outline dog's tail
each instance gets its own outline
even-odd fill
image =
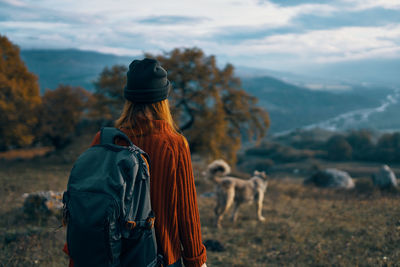
[[[231,169],[228,163],[221,159],[218,159],[209,164],[206,171],[204,173],[205,176],[208,176],[211,180],[215,182],[219,182],[220,179],[218,178],[228,175],[231,171]]]

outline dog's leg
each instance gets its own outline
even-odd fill
[[[214,209],[216,224],[217,226],[218,219],[220,216],[222,212],[222,207],[226,205],[225,204],[226,200],[224,200],[217,196],[215,209]]]
[[[231,220],[232,222],[236,222],[237,220],[238,215],[238,211],[240,204],[241,203],[235,202],[232,213]]]
[[[223,204],[220,208],[219,210],[219,214],[217,215],[216,222],[216,226],[219,228],[221,228],[221,222],[225,213],[228,211],[232,204],[234,199],[234,194],[230,193],[230,191],[227,191],[227,193],[224,200],[225,200]]]
[[[221,227],[221,222],[223,214],[224,206],[225,208],[227,200],[225,194],[217,194],[216,197],[216,206],[214,210],[215,214],[215,226],[219,228]]]
[[[256,202],[257,210],[257,212],[258,220],[263,221],[265,221],[265,217],[262,216],[262,209],[264,194],[265,193],[261,192],[259,193],[259,197]]]
[[[219,188],[218,188],[216,192],[216,205],[214,210],[215,214],[215,226],[219,228],[221,227],[221,222],[223,214],[223,212],[227,202],[227,196],[226,192],[225,192]]]
[[[215,223],[216,227],[220,227],[219,226],[220,219],[219,219],[221,215],[222,209],[221,210],[222,205],[225,205],[226,200],[221,199],[221,196],[217,195],[216,196],[216,205],[214,210],[215,216]]]
[[[214,209],[215,216],[219,216],[220,212],[220,205],[218,200]]]

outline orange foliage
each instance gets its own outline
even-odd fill
[[[6,37],[0,35],[0,150],[5,150],[11,147],[19,147],[31,144],[34,139],[33,128],[37,122],[36,109],[40,105],[41,101],[39,94],[39,87],[37,82],[37,78],[34,74],[30,73],[21,59],[19,53],[19,48],[11,43]]]
[[[60,85],[57,89],[50,91],[46,91],[43,97],[43,103],[39,110],[40,121],[37,128],[37,133],[40,140],[44,142],[48,141],[57,148],[60,148],[68,143],[68,142],[75,133],[76,127],[80,121],[84,110],[88,101],[90,98],[91,94],[82,88],[63,85]]]

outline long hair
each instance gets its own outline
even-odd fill
[[[125,102],[121,116],[115,121],[115,128],[126,128],[130,130],[133,137],[141,136],[152,131],[154,127],[152,120],[161,120],[166,121],[172,131],[178,133],[178,128],[175,123],[173,119],[170,111],[168,99],[167,99],[154,103],[149,104],[139,103],[134,103],[128,100]]]

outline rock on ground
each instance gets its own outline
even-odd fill
[[[305,184],[313,184],[319,187],[328,188],[340,188],[349,189],[354,188],[355,184],[353,180],[349,174],[347,172],[331,168],[333,169],[326,169],[317,171],[316,173],[309,178],[304,181]]]
[[[394,173],[388,165],[383,165],[378,172],[372,175],[372,180],[374,184],[380,188],[395,187],[397,187],[397,181],[396,177]]]
[[[57,212],[61,210],[63,206],[62,199],[62,192],[46,191],[42,191],[38,192],[28,193],[23,194],[24,201],[23,210],[25,214],[33,219],[48,216]]]

